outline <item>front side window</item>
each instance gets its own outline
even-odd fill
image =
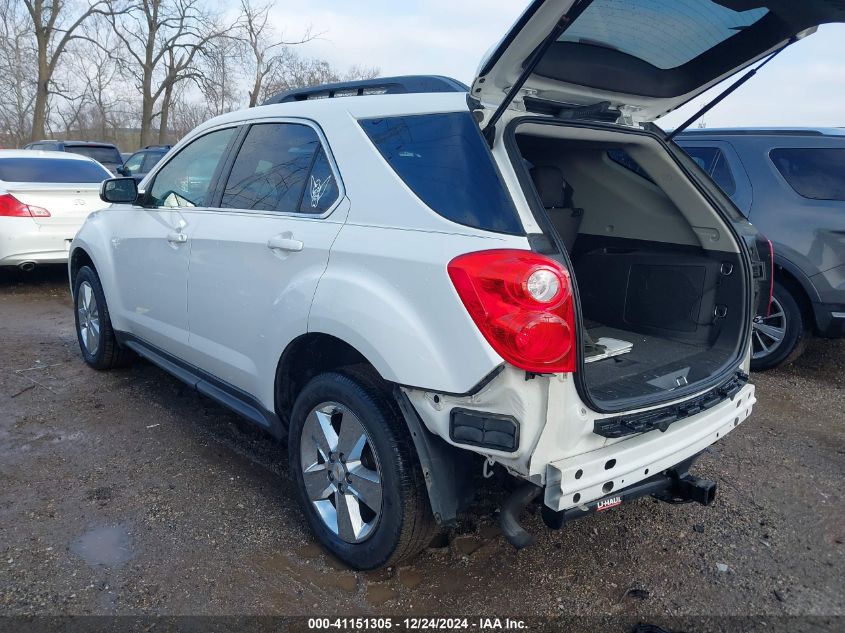
[[[159,152],[149,151],[144,153],[143,165],[141,169],[142,173],[147,173],[151,171],[155,166],[164,156],[167,152]]]
[[[770,151],[770,157],[776,168],[793,189],[800,195],[808,199],[845,201],[845,148],[783,148]]]
[[[130,174],[134,174],[140,171],[142,163],[144,159],[144,153],[136,153],[131,156],[123,165],[124,170]]]
[[[715,147],[685,147],[684,150],[702,169],[708,173],[724,192],[729,197],[733,196],[737,190],[736,183],[727,160],[723,152],[719,149]]]
[[[191,142],[170,160],[157,174],[148,194],[147,205],[155,207],[180,208],[188,207],[206,206],[212,180],[219,163],[228,145],[236,132],[236,128],[227,128],[206,134]]]
[[[360,124],[383,157],[410,189],[431,209],[448,220],[464,225],[496,232],[517,235],[523,234],[523,228],[511,199],[500,178],[493,159],[476,123],[469,112],[460,112],[360,120]]]
[[[252,125],[239,150],[226,184],[220,207],[291,213],[301,211],[311,213],[321,213],[337,200],[337,188],[330,168],[327,173],[316,175],[311,173],[317,154],[324,155],[318,135],[312,128],[306,125],[290,123],[264,123]]]

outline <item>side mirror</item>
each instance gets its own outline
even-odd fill
[[[126,166],[120,165],[115,170],[116,173],[122,176],[129,176],[131,175],[125,167]]]
[[[111,178],[102,182],[100,190],[100,198],[105,202],[117,204],[132,204],[137,200],[138,195],[137,183],[133,177]]]

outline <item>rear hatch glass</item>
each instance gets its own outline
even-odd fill
[[[726,78],[790,42],[811,33],[820,24],[845,21],[845,4],[840,0],[598,0],[535,0],[483,64],[473,87],[473,95],[492,105],[501,104],[533,60],[537,62],[523,86],[530,97],[565,106],[585,106],[607,101],[615,107],[630,107],[642,120],[651,120],[669,112]]]
[[[101,163],[108,164],[122,164],[122,159],[119,152],[116,148],[107,146],[71,145],[65,144],[65,151],[85,156],[93,159]]]
[[[0,163],[0,180],[7,182],[24,183],[99,183],[111,176],[101,165],[83,160],[75,159],[27,158],[1,158]]]

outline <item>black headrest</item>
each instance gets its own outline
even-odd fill
[[[564,208],[566,205],[566,193],[567,185],[560,169],[553,166],[535,166],[530,172],[536,188],[540,196],[542,203],[545,208]]]

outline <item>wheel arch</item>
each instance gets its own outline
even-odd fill
[[[815,316],[812,306],[815,289],[810,281],[793,265],[785,260],[775,258],[775,280],[785,287],[792,295],[799,307],[806,323],[815,331],[817,327]]]
[[[277,415],[287,425],[296,398],[306,384],[315,376],[323,372],[337,370],[353,365],[366,364],[375,369],[373,365],[356,349],[344,341],[332,335],[316,332],[309,332],[298,337],[289,343],[281,355],[277,366],[274,385],[275,407]]]
[[[71,293],[73,294],[75,284],[76,276],[81,268],[86,265],[88,265],[96,272],[97,269],[92,257],[83,247],[79,246],[74,248],[69,258],[68,270],[71,289]]]
[[[274,388],[276,413],[285,426],[290,425],[290,417],[296,397],[313,377],[323,372],[340,370],[353,366],[366,366],[383,385],[386,395],[394,400],[405,422],[424,476],[432,511],[438,524],[445,525],[453,523],[459,510],[472,493],[469,489],[471,478],[468,468],[471,462],[466,451],[453,447],[427,429],[400,386],[383,378],[374,365],[355,347],[335,336],[319,332],[308,332],[291,341],[281,355],[277,366]]]

